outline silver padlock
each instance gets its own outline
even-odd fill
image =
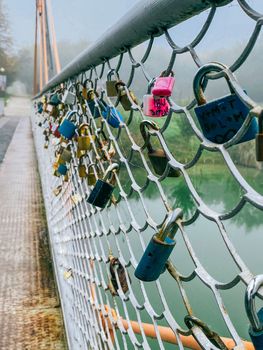
[[[74,90],[74,86],[72,85],[67,89],[66,89],[62,97],[62,102],[67,105],[73,105],[75,103],[76,99],[76,94]]]

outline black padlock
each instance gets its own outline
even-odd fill
[[[263,162],[263,111],[262,111],[259,116],[258,120],[259,124],[259,131],[256,136],[256,160],[261,162],[262,160]]]
[[[108,167],[102,180],[98,179],[96,183],[87,200],[88,202],[89,203],[101,208],[105,208],[106,205],[110,199],[110,198],[115,187],[112,183],[115,179],[115,174],[114,174],[119,167],[118,163],[113,163]]]
[[[150,142],[150,137],[146,130],[146,126],[148,129],[150,128],[154,130],[159,130],[159,128],[157,124],[152,121],[147,120],[143,120],[140,125],[140,130],[148,151],[148,156],[155,172],[156,174],[161,176],[164,172],[169,161],[163,149],[153,149],[153,148]],[[170,169],[167,176],[170,177],[179,177],[180,175],[180,171],[172,168],[170,168]]]

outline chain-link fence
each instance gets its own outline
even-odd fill
[[[217,6],[212,6],[202,28],[191,43],[182,48],[177,45],[163,19],[160,38],[154,35],[140,47],[139,54],[145,48],[140,60],[134,57],[139,53],[129,46],[114,58],[116,52],[106,57],[93,57],[91,53],[101,52],[95,48],[89,52],[92,63],[86,62],[87,71],[83,71],[84,55],[80,64],[65,70],[45,90],[47,99],[60,88],[61,79],[71,72],[63,87],[64,104],[48,109],[44,100],[44,112],[33,114],[33,127],[45,201],[53,256],[70,348],[75,349],[173,349],[177,343],[178,348],[207,349],[253,349],[252,344],[241,339],[248,338],[244,299],[246,288],[255,275],[260,274],[260,241],[258,237],[249,240],[240,232],[242,225],[252,231],[256,228],[249,221],[257,222],[260,230],[260,218],[263,202],[256,168],[248,169],[242,166],[244,153],[256,158],[253,141],[262,113],[261,108],[238,83],[233,73],[239,69],[251,54],[259,36],[262,24],[262,15],[254,10],[243,0],[238,0],[239,7],[255,22],[255,28],[242,52],[229,67],[219,62],[204,64],[194,48],[203,40],[215,17]],[[146,70],[157,40],[160,52],[169,52],[169,59],[163,65],[164,77],[173,77],[178,56],[189,53],[198,70],[194,82],[196,101],[179,100],[175,93],[166,98],[152,98],[151,91],[157,80]],[[216,79],[227,81],[231,94],[227,104],[234,110],[228,111],[224,101],[207,109],[202,91]],[[96,181],[102,179],[111,164],[117,164],[108,180],[113,193],[105,208],[101,209],[89,203]],[[71,141],[61,140],[56,133],[63,122],[60,117],[65,116],[78,128],[79,137],[89,138],[89,150],[81,149],[79,138]],[[156,246],[147,256],[143,255],[152,236],[159,231]],[[166,8],[167,18],[183,8],[171,3]],[[249,269],[246,259],[251,254],[257,263],[255,269]],[[168,108],[163,113],[160,105],[146,109],[146,104],[158,101]],[[67,161],[58,163],[64,149],[69,152]],[[173,221],[166,231],[162,225],[165,219]],[[66,168],[64,177],[57,170],[61,164]],[[207,5],[193,5],[198,13]],[[188,11],[193,1],[188,1],[184,10]],[[173,251],[165,265],[168,249]],[[148,100],[144,97],[143,108],[140,101],[147,92]],[[169,243],[162,236],[169,232]],[[258,140],[258,159],[262,157]],[[151,119],[161,113],[165,115],[161,118]],[[177,242],[175,248],[172,230]],[[243,238],[246,247],[240,245]],[[194,112],[197,100],[199,107]],[[81,124],[85,133],[79,129]]]

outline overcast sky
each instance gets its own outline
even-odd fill
[[[73,41],[82,41],[80,40],[94,41],[100,36],[112,25],[138,2],[143,0],[51,0],[55,19],[55,24],[58,41],[62,40]],[[204,44],[206,49],[222,48],[245,40],[249,37],[254,27],[255,23],[246,16],[240,9],[235,0],[231,5],[219,9],[216,18]],[[9,18],[16,48],[26,45],[32,44],[34,39],[35,4],[35,0],[3,0],[8,11]],[[206,15],[205,13],[177,27],[173,31],[179,44],[185,44],[192,39],[196,32],[205,20]],[[263,0],[248,0],[248,3],[263,14]]]

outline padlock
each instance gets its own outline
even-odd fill
[[[49,142],[47,141],[45,141],[44,145],[44,149],[47,149],[49,145]]]
[[[116,86],[116,85],[120,80],[118,74],[119,73],[116,73],[114,69],[111,69],[107,75],[106,88],[107,96],[110,97],[116,97],[118,96],[118,92]],[[117,78],[117,81],[116,79],[112,80],[112,75],[115,74]]]
[[[86,167],[84,163],[83,162],[83,155],[79,160],[78,171],[79,177],[82,178],[86,178],[87,176]]]
[[[59,124],[54,123],[52,126],[51,131],[53,135],[57,138],[60,138],[61,137],[60,133],[58,129],[59,129]]]
[[[245,307],[248,318],[250,322],[249,333],[251,339],[256,350],[263,350],[263,307],[258,312],[256,311],[255,298],[256,294],[263,285],[263,275],[258,275],[252,279],[250,283],[248,284],[245,296]]]
[[[120,102],[125,111],[130,111],[132,106],[132,101],[131,103],[130,98],[134,103],[138,105],[139,104],[136,97],[135,96],[132,91],[128,90],[129,91],[130,99],[128,95],[127,96],[126,87],[125,89],[126,85],[121,81],[120,81],[116,83],[116,88],[118,92],[118,96],[120,100]]]
[[[59,164],[58,169],[57,167],[57,172],[61,175],[66,175],[68,170],[66,165],[64,164]]]
[[[119,282],[123,292],[125,295],[129,289],[127,280],[124,267],[121,264],[118,258],[116,258],[111,255],[109,256],[110,264],[110,280],[109,287],[110,291],[113,296],[119,295],[118,292],[118,284],[116,274],[118,275]]]
[[[62,147],[60,153],[60,157],[61,161],[70,163],[72,159],[72,155],[70,147],[70,145],[66,146],[68,147]]]
[[[148,132],[147,134],[146,127],[157,131],[159,128],[157,124],[152,121],[147,120],[143,120],[140,125],[140,128],[141,134],[145,142],[145,146],[147,147],[148,152],[148,156],[151,163],[156,174],[162,176],[168,164],[169,160],[166,155],[163,149],[153,149],[153,148],[150,142],[150,136]],[[170,168],[167,176],[170,177],[179,177],[181,173],[178,169]]]
[[[53,176],[60,177],[61,175],[62,174],[58,173],[58,171],[56,168],[53,172]]]
[[[108,106],[106,106],[106,109],[102,110],[102,114],[103,118],[107,120],[108,124],[112,126],[113,128],[117,128],[120,127],[120,123],[123,122],[124,122],[124,120],[121,114],[116,108]]]
[[[170,106],[166,98],[162,97],[160,97],[154,98],[152,95],[148,94],[143,96],[143,113],[145,116],[154,117],[162,117],[167,116],[170,108]]]
[[[37,113],[42,114],[43,112],[43,102],[39,101],[37,104]]]
[[[77,133],[78,135],[77,139],[78,147],[79,150],[83,150],[87,151],[91,149],[91,140],[95,141],[95,135],[89,135],[88,130],[89,132],[90,128],[88,124],[84,123],[80,125],[80,126]]]
[[[53,191],[52,191],[55,196],[57,196],[61,193],[62,189],[62,185],[57,186],[54,190],[53,188]]]
[[[87,98],[85,102],[87,107],[89,108],[91,114],[95,119],[101,117],[100,109],[96,103],[95,101],[95,97],[97,97],[95,91],[93,89],[89,89],[87,92]]]
[[[113,184],[111,184],[115,179],[115,173],[119,167],[120,166],[116,163],[112,163],[108,168],[106,171],[104,176],[102,180],[100,179],[97,180],[96,183],[87,200],[88,202],[89,203],[101,208],[105,208],[106,205],[110,199],[111,195],[115,188]]]
[[[76,100],[76,96],[75,89],[73,85],[73,83],[69,88],[65,90],[63,95],[62,98],[62,102],[67,105],[74,105],[74,104]]]
[[[77,113],[77,111],[75,110],[73,111],[69,111],[64,118],[61,123],[58,130],[62,136],[69,140],[71,140],[75,134],[75,132],[77,128],[75,124],[71,120],[73,115]]]
[[[167,97],[171,96],[175,81],[174,74],[172,71],[170,76],[165,76],[165,72],[163,72],[160,77],[157,78],[154,84],[154,86],[152,90],[152,94],[153,96],[162,97]]]
[[[94,170],[94,169],[96,166],[96,164],[94,163],[92,163],[88,165],[87,170],[87,182],[89,186],[91,186],[95,185],[95,184],[97,180]],[[97,169],[97,175],[99,178],[99,172]]]
[[[116,153],[116,149],[115,151],[114,145],[112,140],[108,140],[104,132],[101,128],[98,128],[96,134],[96,138],[95,140],[97,144],[97,151],[102,160],[109,161]],[[102,135],[104,139],[102,141],[99,135],[101,134]]]
[[[153,236],[146,249],[134,273],[137,278],[143,281],[154,281],[158,279],[161,273],[165,271],[166,267],[166,263],[175,246],[176,242],[174,237],[178,229],[178,223],[183,219],[183,214],[182,209],[178,208],[169,214],[167,218],[162,225],[160,231]]]
[[[50,95],[48,102],[48,104],[52,105],[53,106],[58,106],[61,102],[61,96],[60,96],[58,91]]]
[[[259,116],[258,121],[259,130],[256,136],[256,160],[261,162],[262,160],[263,162],[263,112],[261,112]]]
[[[230,140],[239,130],[243,124],[249,112],[247,105],[235,94],[232,82],[225,70],[226,66],[216,62],[214,63],[206,64],[199,69],[194,79],[193,85],[195,97],[198,105],[195,109],[196,115],[204,135],[210,141],[218,144],[222,144]],[[229,87],[231,91],[231,94],[215,100],[207,102],[201,85],[206,75],[213,72],[222,72],[227,81]],[[246,133],[237,143],[245,142],[254,139],[258,131],[258,124],[256,118],[254,117],[251,122],[250,126]]]

